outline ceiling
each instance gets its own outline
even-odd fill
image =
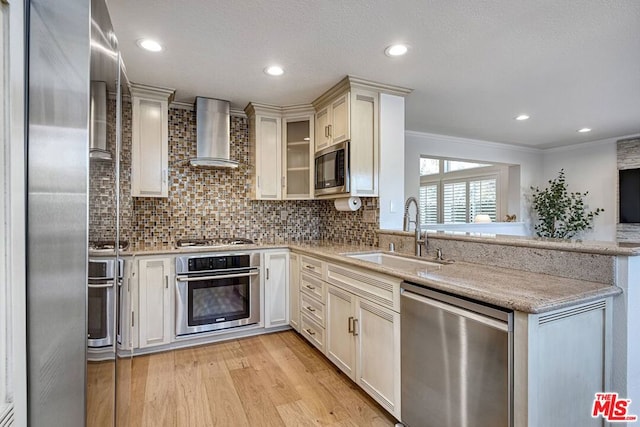
[[[400,1],[378,0],[254,0],[242,1],[214,0],[106,0],[131,82],[176,88],[176,101],[193,102],[195,95],[227,99],[236,108],[244,108],[249,101],[278,105],[309,103],[347,74],[414,89],[406,101],[406,130],[410,130],[542,148],[556,147],[640,133],[640,1],[634,0],[404,0]],[[410,50],[403,58],[388,58],[383,49],[396,42],[408,43]],[[161,53],[145,52],[135,42],[146,37],[157,39],[165,48]],[[262,70],[273,63],[283,66],[285,74],[276,78],[266,75]],[[513,118],[524,112],[532,117],[525,122]],[[583,135],[575,130],[585,127],[594,129]]]

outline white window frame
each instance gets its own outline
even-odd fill
[[[444,172],[444,165],[445,161],[458,161],[487,164],[488,162],[475,160],[447,158],[425,155],[421,155],[420,158],[439,159],[439,173],[421,176],[419,186],[432,185],[437,185],[438,224],[444,224],[444,183],[466,182],[467,186],[467,195],[469,194],[469,182],[479,180],[496,178],[496,223],[505,216],[507,207],[508,195],[508,166],[496,164],[489,166],[473,168],[449,172]],[[467,197],[467,223],[473,222],[473,218],[469,218],[469,198]]]

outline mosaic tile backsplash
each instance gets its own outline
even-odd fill
[[[126,101],[123,105],[123,136],[120,171],[120,238],[130,241],[132,250],[148,247],[173,246],[177,240],[188,238],[244,237],[263,244],[294,240],[327,239],[341,242],[372,245],[377,244],[378,213],[378,198],[363,198],[363,208],[356,212],[337,212],[331,200],[275,201],[258,201],[249,199],[250,177],[248,119],[241,117],[231,116],[231,157],[241,163],[237,169],[208,169],[190,167],[187,160],[196,155],[196,124],[195,113],[189,109],[171,108],[169,112],[169,194],[167,198],[131,198],[130,187],[131,155],[131,104]],[[113,167],[106,163],[96,166],[92,163],[90,185],[90,239],[107,239],[114,235],[115,219],[113,215],[114,195],[110,189],[113,182]],[[375,222],[364,222],[364,210],[374,210]]]

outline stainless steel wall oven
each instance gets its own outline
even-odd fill
[[[115,259],[90,259],[88,267],[88,302],[87,311],[88,339],[87,343],[88,347],[96,348],[112,346],[114,343],[116,286],[121,286],[123,267],[123,261],[119,260],[117,265]]]
[[[260,319],[260,253],[246,254],[231,253],[229,254],[215,254],[182,256],[176,258],[176,336],[219,330],[258,323]]]

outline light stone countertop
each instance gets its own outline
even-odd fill
[[[290,245],[290,249],[296,252],[311,255],[332,262],[337,262],[363,268],[450,293],[506,308],[529,313],[540,313],[623,293],[620,288],[603,283],[591,282],[517,270],[462,262],[457,262],[440,266],[398,270],[369,262],[347,257],[341,254],[353,252],[380,251],[377,247],[346,246],[322,242]]]
[[[478,233],[447,231],[427,231],[427,237],[435,239],[454,240],[500,245],[556,250],[561,251],[616,256],[640,256],[640,243],[624,242],[617,242],[570,240],[555,239],[523,236]],[[376,231],[380,234],[384,234],[400,236],[414,236],[414,232],[408,232],[397,230],[383,230]]]
[[[192,253],[238,252],[243,251],[277,249],[290,249],[298,253],[310,255],[331,262],[336,262],[366,269],[439,290],[502,307],[527,313],[540,313],[623,293],[620,288],[603,283],[564,278],[550,275],[464,262],[459,262],[438,266],[399,270],[373,263],[345,256],[344,253],[380,251],[378,247],[339,244],[325,241],[299,242],[229,246],[210,248],[191,247],[187,248],[163,247],[138,248],[120,253],[124,256],[178,255]],[[89,256],[107,256],[106,252],[96,253],[89,252]],[[431,259],[419,258],[428,261]]]

